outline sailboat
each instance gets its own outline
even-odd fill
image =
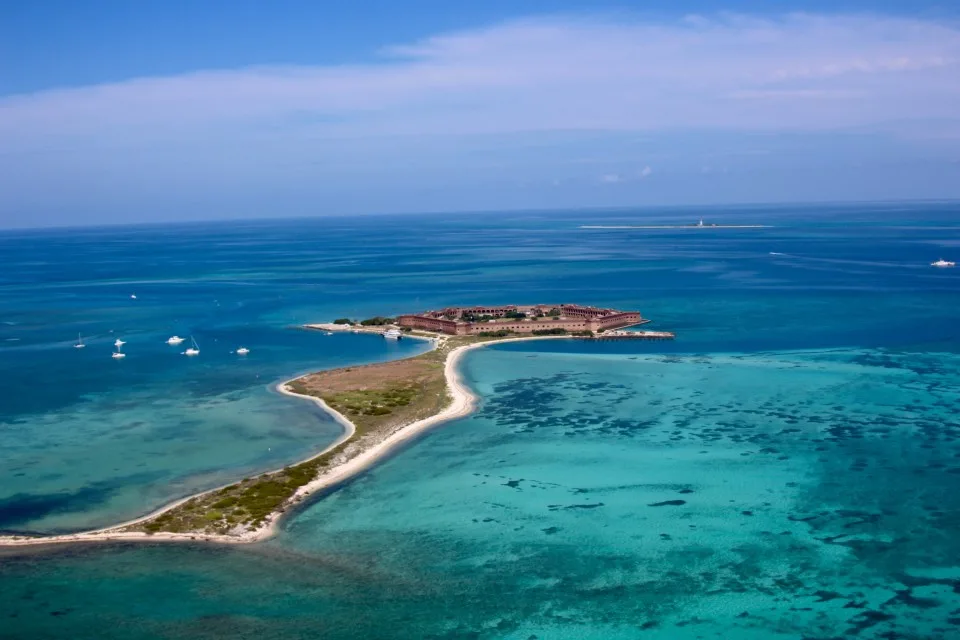
[[[78,342],[73,346],[76,348],[83,348],[86,346],[83,342],[82,340],[82,336],[79,332],[78,335]]]
[[[190,339],[191,339],[192,346],[185,350],[184,355],[191,356],[199,355],[200,351],[195,339],[191,335]]]
[[[123,358],[127,355],[121,352],[121,348],[124,342],[118,339],[113,343],[117,350],[112,354],[112,358],[117,359]]]

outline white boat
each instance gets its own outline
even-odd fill
[[[199,355],[200,351],[195,339],[191,336],[191,340],[192,346],[186,349],[183,353],[188,356],[192,356]]]
[[[402,338],[402,334],[399,330],[395,329],[390,329],[382,334],[384,338],[398,340]]]
[[[251,350],[245,347],[241,347],[236,350],[237,355],[245,355],[249,353],[250,351]]]
[[[124,342],[118,339],[117,339],[115,343],[116,351],[112,354],[112,358],[117,359],[123,358],[127,355],[121,352],[121,348]]]
[[[137,298],[136,294],[131,294],[130,298],[133,299],[137,299]]]
[[[325,331],[327,332],[324,332],[324,335],[328,336],[333,335],[333,332],[329,331]]]
[[[956,263],[951,261],[947,261],[942,259],[940,259],[935,262],[931,263],[931,266],[938,267],[955,267]]]
[[[183,342],[184,338],[175,335],[171,337],[165,342],[169,345],[177,345]]]
[[[78,335],[78,342],[73,346],[76,348],[83,348],[86,346],[83,342],[82,340],[82,336],[79,332]]]

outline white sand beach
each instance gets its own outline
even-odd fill
[[[493,344],[534,340],[565,339],[569,336],[529,336],[460,346],[450,352],[445,362],[444,373],[451,401],[440,413],[401,427],[390,435],[339,465],[335,466],[299,488],[280,510],[273,512],[259,528],[236,535],[161,532],[150,534],[143,532],[122,530],[158,516],[193,498],[217,491],[229,485],[225,485],[178,500],[142,517],[102,529],[54,536],[0,536],[0,547],[90,542],[127,541],[158,542],[210,542],[232,544],[252,543],[269,538],[277,532],[279,523],[290,508],[316,493],[342,483],[362,472],[393,451],[436,425],[469,415],[474,410],[476,398],[461,380],[458,365],[463,356],[471,350]],[[300,462],[306,462],[323,455],[353,437],[356,432],[356,426],[343,415],[329,406],[319,398],[295,393],[288,388],[293,379],[277,385],[276,390],[285,395],[301,398],[314,402],[331,415],[344,427],[344,433],[322,451]],[[433,348],[440,342],[434,339]]]

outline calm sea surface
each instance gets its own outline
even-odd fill
[[[501,345],[470,353],[464,364],[466,378],[482,399],[478,413],[436,429],[352,483],[302,509],[272,541],[239,549],[178,545],[107,545],[0,551],[0,638],[579,638],[722,639],[960,638],[960,270],[930,268],[936,258],[960,259],[960,204],[894,204],[332,219],[0,233],[0,532],[58,533],[102,526],[143,514],[176,498],[305,457],[337,437],[338,426],[312,405],[274,394],[273,385],[300,372],[414,355],[424,344],[351,334],[328,336],[295,328],[305,322],[394,313],[457,303],[576,302],[642,310],[655,328],[678,332],[674,344],[555,341]],[[687,223],[703,215],[707,222],[774,225],[767,229],[583,230],[581,224]],[[163,341],[173,334],[197,339],[202,354],[189,359]],[[117,337],[127,342],[123,361],[109,357]],[[74,350],[78,332],[88,346]]]

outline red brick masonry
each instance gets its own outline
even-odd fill
[[[564,329],[570,332],[609,330],[645,323],[639,312],[565,304],[555,305],[514,305],[500,306],[452,307],[440,310],[398,316],[397,321],[400,326],[455,335],[469,335],[487,331],[508,330],[519,333],[527,333],[537,330]],[[496,321],[475,321],[463,319],[477,316],[492,316]],[[524,319],[504,320],[507,314],[525,314]],[[559,319],[554,320],[547,314],[560,311]]]

